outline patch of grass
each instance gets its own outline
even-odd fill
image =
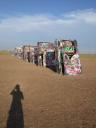
[[[80,58],[83,59],[91,59],[94,60],[92,59],[96,60],[96,54],[80,54]]]
[[[0,51],[0,55],[6,55],[11,54],[7,51]]]

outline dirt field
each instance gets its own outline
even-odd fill
[[[51,70],[33,65],[18,59],[10,55],[5,54],[5,55],[1,54],[0,57],[0,128],[96,128],[96,56],[94,55],[90,55],[89,58],[86,54],[85,56],[81,56],[81,60],[83,71],[81,75],[77,76],[65,76],[59,75],[51,71]],[[13,103],[14,97],[12,101],[12,99],[13,95],[9,95],[17,84],[21,85],[20,86],[20,90],[22,91],[24,98],[21,103],[12,109],[12,105],[15,104],[16,100]],[[13,123],[14,127],[12,126],[9,127],[9,123]],[[17,114],[15,113],[15,109],[17,109]],[[18,125],[16,127],[16,121]],[[18,113],[19,109],[20,111],[18,115]]]

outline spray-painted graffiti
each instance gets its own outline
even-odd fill
[[[26,45],[23,46],[18,48],[15,48],[14,52],[16,56],[18,56],[24,60],[37,65],[50,68],[55,70],[57,72],[61,74],[68,75],[76,75],[81,73],[81,66],[80,59],[78,51],[77,41],[75,39],[74,41],[70,40],[61,40],[54,43],[46,42],[38,42],[36,46]]]

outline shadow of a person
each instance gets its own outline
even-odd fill
[[[20,86],[18,83],[12,91],[11,91],[10,95],[12,95],[12,102],[10,108],[8,117],[7,122],[7,128],[24,128],[24,118],[23,113],[21,100],[25,99],[24,98],[22,91],[20,90]]]

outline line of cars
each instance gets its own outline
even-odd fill
[[[58,73],[60,73],[64,75],[76,75],[81,73],[81,65],[79,56],[78,49],[77,41],[75,40],[60,40],[59,42],[59,40],[53,43],[49,42],[38,42],[36,46],[29,45],[25,45],[21,47],[18,47],[14,49],[14,54],[20,58],[22,58],[24,60],[37,65],[50,68],[51,69]]]

